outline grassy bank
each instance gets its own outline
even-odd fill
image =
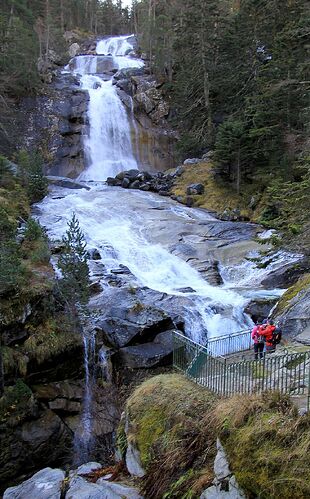
[[[170,498],[199,498],[202,491],[210,486],[214,477],[213,466],[216,450],[216,439],[218,435],[226,450],[232,471],[248,497],[255,497],[280,499],[287,498],[307,498],[310,493],[310,416],[299,416],[296,409],[287,397],[283,397],[276,393],[248,396],[239,396],[228,399],[219,399],[204,389],[194,384],[179,374],[155,376],[138,387],[127,402],[127,411],[130,423],[127,439],[135,444],[141,453],[141,461],[147,473],[143,483],[143,492],[149,499]],[[123,434],[123,449],[127,446]]]

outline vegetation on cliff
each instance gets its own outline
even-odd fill
[[[310,415],[300,416],[288,397],[275,393],[266,393],[262,395],[236,396],[229,399],[218,399],[212,394],[194,384],[179,374],[154,376],[138,387],[128,401],[126,411],[129,424],[126,438],[136,445],[141,454],[141,460],[146,470],[146,476],[143,480],[143,487],[145,495],[150,498],[198,498],[203,490],[210,486],[214,477],[213,466],[216,450],[216,438],[219,437],[227,453],[231,470],[235,475],[239,484],[249,497],[255,497],[280,499],[284,497],[305,498],[309,496],[309,471]]]
[[[305,249],[309,241],[309,142],[307,138],[309,131],[309,21],[310,15],[309,4],[306,0],[282,1],[254,0],[228,1],[184,0],[175,2],[139,0],[134,7],[142,48],[149,54],[152,70],[165,82],[163,86],[174,110],[170,117],[182,136],[179,144],[180,158],[200,156],[210,148],[215,151],[213,167],[216,173],[215,182],[232,206],[250,212],[248,193],[256,193],[260,206],[258,219],[268,226],[287,231],[289,236],[303,235]],[[193,181],[200,181],[193,175]]]
[[[18,157],[18,165],[10,163],[6,158],[0,156],[0,225],[1,229],[0,244],[0,396],[4,389],[3,376],[10,385],[19,377],[29,376],[29,366],[36,367],[69,351],[81,348],[81,340],[78,334],[79,326],[76,319],[64,312],[66,305],[71,298],[76,299],[76,294],[87,293],[88,277],[85,248],[80,248],[82,253],[77,255],[79,248],[71,254],[72,241],[67,241],[67,251],[63,256],[63,260],[71,257],[71,267],[67,270],[65,282],[72,290],[65,293],[58,288],[50,261],[49,242],[45,231],[36,220],[30,217],[30,203],[40,200],[47,193],[47,183],[42,171],[42,164],[38,155],[21,151]],[[84,271],[84,279],[82,289],[76,289],[80,284],[81,278],[73,279],[71,273]],[[78,257],[83,259],[76,270]]]

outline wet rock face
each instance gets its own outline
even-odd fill
[[[170,108],[161,90],[162,84],[157,82],[153,76],[149,75],[146,68],[140,68],[138,69],[125,69],[116,73],[113,78],[113,84],[117,87],[120,98],[131,114],[133,111],[136,121],[135,126],[132,130],[134,152],[139,163],[153,170],[161,171],[174,166],[174,150],[177,139],[177,134],[172,130],[167,121],[170,112]],[[128,96],[132,97],[128,100]]]
[[[4,426],[2,422],[0,429],[0,485],[8,482],[14,478],[40,467],[44,463],[46,464],[53,463],[60,459],[66,459],[64,449],[70,450],[72,439],[72,435],[70,430],[54,412],[48,409],[41,409],[32,397],[28,401],[26,408],[15,417],[11,416]]]
[[[134,369],[141,368],[148,368],[166,365],[172,365],[173,342],[172,333],[173,332],[167,331],[157,335],[153,342],[151,342],[144,344],[124,347],[119,350],[118,358],[119,362],[127,367]]]
[[[86,114],[89,98],[88,93],[80,89],[78,81],[73,75],[59,74],[50,86],[46,87],[45,94],[35,97],[29,97],[22,100],[20,104],[20,113],[22,117],[22,129],[20,135],[19,148],[48,150],[48,157],[44,158],[48,164],[47,173],[74,178],[84,169],[84,156],[82,138],[85,128]]]
[[[309,330],[310,324],[310,309],[309,305],[310,301],[310,288],[309,286],[297,293],[292,300],[288,301],[283,310],[279,311],[276,310],[276,319],[281,326],[283,332],[286,337],[294,338],[299,334],[302,343],[309,344],[310,334]]]
[[[173,328],[173,323],[170,317],[162,310],[142,304],[138,303],[128,310],[126,306],[113,307],[108,311],[108,315],[96,321],[96,328],[102,332],[108,344],[118,348],[147,341],[151,341],[159,333]]]

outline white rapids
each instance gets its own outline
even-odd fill
[[[208,283],[199,272],[175,251],[181,240],[185,241],[184,246],[199,243],[206,260],[213,254],[220,260],[220,248],[204,238],[208,224],[222,224],[205,211],[187,208],[171,200],[154,194],[106,186],[102,181],[124,170],[135,169],[140,166],[134,156],[130,131],[130,116],[122,103],[112,82],[113,72],[125,68],[141,68],[144,62],[133,57],[133,35],[108,38],[97,43],[97,55],[76,56],[63,71],[70,71],[80,80],[80,84],[89,94],[88,120],[89,130],[84,142],[87,167],[79,177],[88,189],[73,190],[52,186],[50,193],[37,207],[37,216],[42,225],[46,227],[50,239],[60,240],[67,229],[67,224],[75,212],[85,236],[89,249],[96,248],[100,253],[105,273],[122,265],[127,266],[131,273],[128,284],[151,290],[151,301],[157,292],[167,299],[165,303],[184,318],[186,334],[198,343],[205,343],[206,339],[247,329],[254,324],[244,310],[252,296],[279,296],[283,290],[264,291],[259,284],[267,273],[283,263],[281,255],[271,268],[258,271],[241,256],[239,261],[229,264],[224,258],[219,267],[224,282],[223,286],[214,286]],[[94,336],[83,332],[86,381],[83,412],[80,426],[75,433],[75,451],[77,461],[86,461],[93,445],[93,416]],[[113,291],[102,273],[100,279],[103,288],[100,307],[104,307],[109,297],[114,300]],[[104,352],[100,359],[104,371],[107,361]]]
[[[186,333],[197,342],[205,342],[206,338],[215,337],[249,328],[252,324],[250,317],[244,313],[245,306],[252,295],[253,281],[255,276],[255,287],[268,271],[260,272],[259,277],[247,262],[239,264],[240,283],[232,267],[220,263],[224,286],[212,286],[188,263],[170,251],[173,240],[168,241],[161,236],[166,229],[165,225],[157,231],[159,221],[149,216],[151,209],[163,208],[170,223],[187,226],[187,224],[214,220],[208,213],[183,207],[173,201],[161,198],[152,194],[107,187],[101,183],[89,182],[90,190],[71,191],[66,189],[54,188],[56,195],[46,197],[39,207],[41,211],[40,222],[48,228],[50,238],[60,239],[66,228],[67,223],[75,212],[87,240],[88,246],[98,248],[107,269],[122,265],[128,267],[140,285],[173,297],[186,297],[186,306],[184,312],[186,323]],[[112,84],[112,72],[105,74],[96,74],[103,58],[103,65],[117,69],[143,67],[143,62],[133,56],[133,35],[108,38],[97,42],[96,55],[76,56],[66,69],[79,77],[81,86],[89,92],[90,100],[88,110],[89,132],[85,140],[85,152],[89,164],[78,180],[103,182],[108,176],[115,176],[118,172],[138,167],[133,151],[128,114]],[[282,291],[274,290],[273,294],[280,295]],[[191,292],[186,292],[186,288],[192,288]]]

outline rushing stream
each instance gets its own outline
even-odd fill
[[[114,37],[97,43],[97,56],[76,56],[66,69],[79,76],[82,88],[88,90],[90,97],[88,112],[89,131],[84,142],[88,168],[79,177],[89,189],[72,190],[53,186],[50,194],[40,204],[40,222],[47,227],[50,238],[60,239],[66,229],[67,223],[75,212],[90,248],[96,248],[100,252],[106,272],[122,265],[128,267],[135,285],[148,288],[169,297],[171,305],[176,302],[185,320],[186,334],[198,342],[204,342],[207,336],[213,337],[248,328],[252,325],[251,318],[244,312],[245,304],[258,292],[263,296],[270,294],[277,296],[280,292],[275,290],[264,293],[259,284],[269,270],[257,271],[243,257],[250,251],[255,251],[255,245],[251,240],[251,234],[240,239],[242,244],[238,246],[238,225],[235,230],[235,237],[232,245],[239,254],[237,262],[228,243],[222,244],[220,239],[206,235],[210,226],[223,224],[204,211],[184,207],[169,199],[160,197],[154,194],[108,187],[104,183],[107,177],[132,168],[144,168],[134,156],[130,132],[130,116],[122,103],[112,82],[112,76],[107,74],[112,68],[143,67],[142,61],[127,54],[133,50],[130,37]],[[92,416],[91,412],[94,341],[94,337],[84,337],[86,386],[82,419],[83,432],[77,432],[77,452],[86,456],[91,440]],[[204,259],[216,255],[224,284],[217,286],[210,285],[187,260],[185,251],[187,247],[198,248]],[[102,294],[109,295],[109,286],[104,282]],[[239,272],[234,271],[236,264]],[[282,264],[279,257],[278,266]]]

